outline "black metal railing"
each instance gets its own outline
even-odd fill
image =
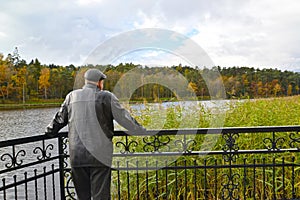
[[[112,180],[112,199],[260,199],[300,199],[300,126],[285,126],[283,127],[265,127],[198,129],[147,131],[147,135],[142,135],[133,136],[126,132],[116,130],[114,140],[115,148],[114,152]],[[0,142],[0,199],[76,199],[76,194],[73,186],[69,162],[67,133],[62,133],[55,138],[49,138],[43,135]]]
[[[62,192],[64,187],[60,188],[60,182],[64,181],[63,176],[59,175],[64,173],[60,163],[63,163],[63,159],[58,150],[60,138],[53,138],[51,139],[43,135],[41,136],[36,136],[4,141],[0,142],[0,176],[2,184],[0,187],[0,199],[56,199],[63,199],[64,197]]]

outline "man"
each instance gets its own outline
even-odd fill
[[[113,121],[114,119],[122,126],[131,132],[144,132],[145,130],[125,109],[121,107],[118,100],[115,95],[110,92],[103,90],[103,81],[107,76],[97,69],[89,69],[84,73],[85,84],[82,89],[72,91],[67,95],[65,100],[60,109],[56,114],[51,122],[46,128],[46,134],[50,136],[56,135],[60,129],[67,125],[69,130],[69,149],[72,172],[72,176],[76,192],[79,200],[87,200],[93,198],[93,200],[105,200],[110,199],[111,169],[112,157],[113,149],[112,138],[114,134],[114,128]]]

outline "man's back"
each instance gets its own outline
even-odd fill
[[[69,129],[70,153],[71,159],[73,166],[83,165],[94,166],[98,166],[102,164],[109,166],[111,165],[112,151],[112,144],[111,140],[113,136],[113,119],[110,102],[111,97],[111,93],[106,91],[102,91],[93,85],[87,84],[83,89],[77,90],[70,93],[67,98],[68,103]]]

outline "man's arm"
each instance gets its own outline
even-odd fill
[[[67,125],[68,121],[68,111],[67,104],[69,96],[70,95],[68,95],[63,103],[60,108],[60,110],[56,113],[54,117],[50,123],[46,128],[45,130],[45,134],[51,137],[53,137],[57,135],[60,129]]]
[[[146,131],[146,129],[142,126],[131,116],[129,112],[120,105],[119,101],[115,95],[113,94],[112,93],[111,102],[111,107],[114,119],[122,126],[128,130],[129,131],[135,133],[145,133]]]

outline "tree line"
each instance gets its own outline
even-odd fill
[[[154,101],[176,99],[178,96],[177,91],[173,90],[171,86],[164,85],[154,81],[143,84],[144,80],[155,80],[159,74],[158,78],[167,78],[171,73],[173,77],[179,74],[187,81],[187,86],[181,89],[190,92],[196,95],[198,99],[208,99],[225,95],[227,99],[240,98],[262,98],[298,95],[300,87],[300,75],[298,72],[286,71],[282,71],[278,69],[262,69],[250,67],[224,67],[216,66],[211,68],[183,66],[180,64],[176,66],[154,67],[150,67],[138,65],[131,63],[121,63],[117,65],[95,66],[94,67],[101,67],[107,76],[104,87],[110,91],[116,90],[116,86],[122,77],[132,70],[140,70],[143,75],[142,80],[133,80],[136,81],[141,81],[139,87],[132,92],[128,94],[130,84],[119,84],[119,94],[121,98],[130,95],[131,100],[147,100]],[[41,64],[39,60],[35,59],[28,63],[19,57],[17,47],[14,52],[6,57],[0,53],[0,102],[23,102],[45,99],[63,99],[74,87],[76,75],[85,72],[81,69],[86,69],[93,66],[79,66],[75,67],[74,65],[62,66],[53,64],[47,65]],[[221,94],[219,90],[213,88],[218,88],[221,84],[224,88],[225,94]]]

